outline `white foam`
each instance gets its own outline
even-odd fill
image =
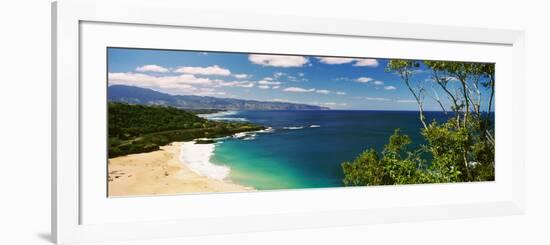
[[[226,117],[229,116],[234,115],[238,113],[238,111],[221,111],[219,112],[207,114],[198,114],[197,116],[207,119],[215,121],[227,121],[240,122],[244,122],[249,121],[245,118],[239,117]]]
[[[253,132],[260,133],[271,133],[275,131],[275,129],[271,127],[268,127],[268,128],[256,131]]]
[[[206,119],[217,121],[231,121],[244,122],[249,121],[245,118],[237,118],[221,117],[210,117]]]
[[[231,136],[226,136],[222,137],[214,138],[214,140],[218,142],[222,142],[224,140],[231,138]]]
[[[238,132],[240,133],[235,133],[233,136],[233,138],[237,138],[238,139],[243,138],[247,136],[247,133],[245,132]]]
[[[256,135],[254,134],[243,138],[242,140],[254,140],[256,137]]]
[[[198,114],[197,116],[205,118],[218,117],[223,117],[225,116],[237,114],[237,111],[220,111],[220,112],[204,114]]]
[[[207,114],[198,114],[197,116],[207,119],[217,121],[249,121],[245,118],[240,118],[226,117],[229,116],[234,115],[238,113],[238,111],[222,111],[220,112],[213,113]]]
[[[182,145],[180,158],[189,169],[194,172],[202,176],[214,179],[223,180],[229,177],[230,169],[228,166],[218,165],[211,163],[210,159],[214,152],[215,144],[197,144],[193,141],[188,142],[184,142]]]
[[[284,129],[293,130],[303,129],[303,126],[294,126],[290,127],[283,127]]]
[[[311,125],[308,127],[313,128],[318,128],[321,126],[319,125]]]

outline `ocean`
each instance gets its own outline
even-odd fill
[[[260,190],[304,188],[338,187],[343,186],[342,180],[343,174],[341,167],[342,162],[351,161],[364,151],[371,148],[381,151],[396,128],[400,128],[403,133],[409,135],[413,141],[413,147],[424,143],[420,130],[421,126],[418,112],[412,111],[363,111],[324,110],[320,111],[234,111],[203,115],[212,120],[235,121],[246,121],[266,126],[268,130],[237,135],[217,142],[209,159],[211,163],[228,169],[231,181]],[[441,112],[426,112],[427,120],[443,120],[447,117]]]

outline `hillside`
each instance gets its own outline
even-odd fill
[[[248,123],[226,122],[213,121],[204,119],[193,114],[177,108],[161,106],[155,106],[133,105],[121,103],[114,103],[110,102],[108,105],[108,119],[109,157],[113,157],[135,153],[148,152],[158,150],[160,146],[176,141],[187,141],[199,138],[214,138],[232,135],[239,132],[252,131],[264,129],[264,127]]]
[[[175,107],[185,109],[208,109],[231,110],[327,110],[330,108],[312,105],[280,102],[272,102],[236,99],[230,98],[221,98],[204,96],[182,95],[172,95],[155,91],[154,90],[138,87],[122,85],[112,85],[108,87],[108,101],[113,102],[118,102],[134,104],[151,105],[159,105]]]

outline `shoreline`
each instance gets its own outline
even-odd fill
[[[230,172],[230,168],[227,166],[215,164],[210,161],[210,159],[214,153],[215,147],[215,143],[211,143],[197,144],[196,141],[188,141],[186,142],[182,142],[180,154],[179,158],[184,165],[192,171],[199,175],[212,179],[228,182],[230,182],[229,177]]]
[[[168,194],[182,194],[228,192],[244,192],[255,191],[254,188],[244,186],[231,182],[224,173],[216,175],[198,174],[202,172],[196,170],[191,167],[198,164],[185,159],[200,157],[203,162],[199,162],[198,167],[204,162],[205,156],[203,151],[188,150],[194,146],[205,147],[201,144],[188,144],[195,141],[188,142],[173,142],[167,145],[160,147],[160,150],[146,153],[132,154],[108,159],[108,197],[125,196],[159,195]],[[221,169],[229,167],[211,164],[215,167]]]

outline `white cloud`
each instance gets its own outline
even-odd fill
[[[222,95],[225,93],[217,91],[213,88],[203,86],[213,86],[215,87],[224,81],[220,80],[214,80],[207,78],[199,78],[189,74],[185,74],[173,76],[154,76],[146,74],[128,72],[130,73],[109,73],[108,75],[109,85],[123,85],[144,87],[172,94],[185,94],[208,95]]]
[[[416,103],[416,101],[414,100],[396,100],[396,102],[401,103]]]
[[[249,81],[232,81],[228,82],[224,81],[219,81],[216,86],[219,87],[237,87],[250,88],[254,86],[254,83]]]
[[[271,87],[267,85],[259,85],[258,88],[263,89],[268,89]]]
[[[367,77],[359,77],[361,78],[357,78],[355,81],[363,83],[367,83],[374,80],[373,78]]]
[[[208,78],[198,78],[193,75],[189,74],[184,74],[176,76],[152,76],[147,74],[137,73],[128,73],[108,73],[109,84],[118,84],[140,86],[147,86],[170,87],[177,87],[178,85],[189,84],[211,84],[217,80],[212,80]]]
[[[200,78],[193,76],[195,75],[187,74],[182,74],[184,75],[176,76],[176,82],[178,83],[197,84],[210,84],[219,80],[212,80],[208,78]],[[169,77],[165,77],[163,78],[167,78]]]
[[[280,55],[262,55],[250,54],[249,59],[252,63],[264,66],[283,67],[300,67],[308,63],[308,59],[302,56]]]
[[[213,65],[215,66],[201,67],[179,67],[179,68],[175,70],[175,72],[187,74],[204,75],[212,75],[227,76],[231,75],[231,74],[230,70],[223,68],[222,68],[217,65]]]
[[[375,59],[368,59],[348,58],[327,57],[316,57],[321,63],[333,65],[338,64],[344,64],[353,63],[353,66],[368,67],[377,67],[379,64],[377,60]]]
[[[240,79],[245,79],[249,77],[249,75],[247,74],[235,74],[234,77]]]
[[[339,91],[335,93],[338,95],[345,95],[348,93]]]
[[[274,86],[271,87],[274,89],[279,89],[281,87],[278,85]]]
[[[316,90],[314,89],[306,89],[298,87],[290,87],[283,89],[283,91],[288,92],[295,92],[302,93],[309,92],[313,92]]]
[[[394,86],[385,86],[384,89],[387,90],[395,90],[398,89]]]
[[[366,100],[377,101],[391,101],[391,99],[379,97],[365,97]]]
[[[211,96],[222,95],[226,95],[226,93],[222,91],[216,91],[212,89],[206,88],[202,88],[192,93],[195,95],[204,96]]]
[[[380,81],[374,81],[373,83],[376,85],[384,85],[384,82]]]
[[[215,88],[226,87],[247,88],[251,88],[255,86],[257,82],[244,80],[234,81],[225,81],[220,79],[202,78],[191,74],[187,74],[164,76],[157,76],[141,73],[108,73],[109,85],[123,85],[144,87],[172,94],[185,94],[208,95],[224,95],[226,92],[216,91]]]
[[[172,94],[190,94],[206,96],[211,96],[226,95],[226,93],[222,91],[216,91],[215,87],[234,87],[251,88],[255,86],[254,82],[246,81],[234,81],[228,82],[218,79],[200,78],[190,74],[185,74],[173,76],[156,76],[140,73],[128,73],[108,73],[109,85],[123,85],[143,87]]]
[[[378,67],[379,64],[377,60],[375,59],[358,59],[357,61],[353,66],[370,67]]]
[[[317,90],[314,92],[324,94],[329,94],[332,92],[328,90]]]
[[[246,83],[246,81],[242,82],[236,81],[228,81],[230,82],[224,81],[219,82],[216,86],[219,87],[236,87],[237,85]]]
[[[275,80],[271,77],[266,77],[262,80],[272,81]]]
[[[326,64],[344,64],[353,62],[357,59],[351,58],[344,58],[326,57],[316,57],[319,61],[320,62]]]
[[[342,106],[347,106],[347,104],[345,103],[328,102],[323,102],[325,103],[320,103],[320,104],[328,106],[337,106],[335,107]]]
[[[276,99],[272,99],[272,101],[277,102],[283,102],[288,103],[293,102],[287,99],[274,98]]]
[[[299,87],[289,87],[284,89],[283,90],[283,91],[288,92],[293,92],[302,93],[313,92],[321,94],[329,94],[334,93],[333,91],[322,89],[318,89],[320,90],[313,88],[307,89]],[[338,92],[339,94],[344,93],[342,92]]]
[[[282,83],[277,81],[264,80],[260,80],[259,82],[258,80],[258,84],[267,85],[279,85]]]
[[[308,79],[303,76],[298,75],[298,77],[294,76],[290,76],[290,75],[286,77],[289,81],[295,82],[299,82],[308,81]],[[299,73],[302,74],[304,73]]]
[[[338,77],[332,80],[339,81],[349,81],[353,80],[347,77]]]
[[[169,69],[161,66],[155,65],[145,65],[136,68],[136,71],[141,72],[157,72],[162,73],[169,72]]]

